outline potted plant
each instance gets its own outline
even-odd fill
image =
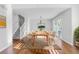
[[[79,47],[79,26],[75,29],[74,33],[74,37],[75,41],[74,39],[75,46]]]

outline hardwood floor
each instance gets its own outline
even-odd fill
[[[74,46],[70,45],[67,43],[63,41],[62,42],[62,46],[63,44],[62,49],[65,55],[66,54],[79,54],[79,48]]]
[[[0,53],[1,54],[49,54],[51,53],[47,50],[41,49],[23,49],[22,47],[24,46],[24,42],[19,40],[14,40],[13,45],[1,52]],[[72,46],[63,41],[62,42],[62,48],[61,49],[56,45],[54,46],[58,53],[61,54],[78,54],[79,52],[79,48],[77,48],[74,46]],[[17,48],[17,49],[16,50],[16,48]]]

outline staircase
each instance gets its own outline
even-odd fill
[[[23,16],[19,15],[18,14],[19,20],[18,24],[19,22],[19,26],[15,33],[13,34],[13,38],[15,38],[20,39],[20,35],[22,31],[23,33],[22,29],[24,26],[24,24],[25,20]]]

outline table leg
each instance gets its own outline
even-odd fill
[[[34,47],[35,40],[35,36],[33,36],[32,46],[33,45]]]
[[[46,36],[46,39],[48,45],[49,43],[48,36]]]
[[[48,41],[48,37],[46,35],[46,41]]]

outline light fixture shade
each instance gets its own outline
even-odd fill
[[[40,26],[37,27],[39,28],[45,28],[45,26],[44,25],[40,25]]]

